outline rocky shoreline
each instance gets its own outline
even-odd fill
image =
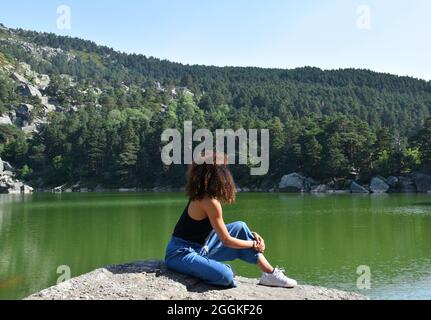
[[[33,188],[29,186],[23,182],[15,178],[16,174],[15,168],[8,162],[4,161],[0,158],[0,194],[27,194],[33,192]]]
[[[333,179],[329,182],[322,183],[312,178],[306,177],[298,173],[293,173],[283,176],[279,184],[263,188],[237,186],[237,191],[241,193],[255,192],[284,193],[299,193],[322,194],[372,194],[395,193],[418,193],[431,194],[431,174],[419,172],[415,172],[396,176],[390,176],[386,178],[381,176],[374,176],[369,183],[363,184],[353,179]],[[35,192],[56,192],[61,193],[84,192],[152,192],[183,192],[185,188],[181,188],[166,186],[162,186],[151,188],[106,188],[100,185],[93,188],[78,182],[61,186],[53,188],[35,189]]]
[[[356,179],[347,179],[333,180],[327,183],[322,183],[310,178],[304,176],[298,173],[293,173],[283,176],[277,190],[281,192],[336,193],[352,193],[367,194],[371,193],[375,194],[390,193],[431,193],[431,175],[426,173],[418,172],[414,172],[397,176],[390,176],[386,178],[381,176],[374,176],[368,184],[360,184]]]
[[[293,289],[263,287],[257,284],[258,280],[241,277],[236,277],[238,288],[228,289],[222,289],[208,285],[197,279],[183,275],[167,270],[162,261],[151,260],[119,265],[113,265],[98,269],[50,288],[41,291],[26,298],[26,300],[367,300],[366,296],[355,293],[346,292],[334,289],[304,285],[300,285]]]

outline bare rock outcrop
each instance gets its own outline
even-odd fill
[[[0,194],[12,194],[31,193],[33,192],[33,188],[27,185],[21,181],[15,179],[15,169],[8,162],[4,161],[0,158]]]
[[[376,194],[382,193],[386,193],[390,188],[390,187],[382,177],[375,177],[371,180],[370,189],[373,193],[378,193]]]
[[[351,193],[360,193],[367,194],[369,193],[368,189],[367,189],[358,183],[354,181],[351,184],[350,189]]]
[[[283,192],[309,192],[312,188],[314,186],[318,184],[313,180],[309,178],[307,178],[298,173],[292,173],[282,177],[282,178],[279,185],[279,190]]]
[[[366,300],[365,296],[358,294],[320,287],[301,285],[293,289],[277,288],[271,288],[258,285],[258,280],[240,277],[236,277],[238,288],[222,289],[208,285],[197,279],[183,275],[167,270],[162,261],[143,261],[122,265],[111,265],[70,280],[32,295],[26,298],[30,300],[153,300],[248,300],[336,300]]]

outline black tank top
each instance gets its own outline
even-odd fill
[[[204,245],[207,239],[213,228],[210,222],[209,218],[199,221],[194,219],[189,216],[188,211],[191,202],[189,202],[183,213],[180,218],[176,226],[174,231],[173,236],[180,238],[184,240],[196,243],[202,245]]]

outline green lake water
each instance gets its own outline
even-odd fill
[[[297,279],[300,283],[325,286],[363,293],[373,299],[431,299],[431,195],[329,195],[325,196],[251,193],[240,194],[236,205],[224,207],[225,222],[245,221],[265,238],[267,246],[266,255],[273,264],[285,267],[288,275]],[[89,193],[78,194],[0,195],[0,299],[14,299],[21,298],[55,284],[59,276],[57,268],[63,265],[69,266],[73,277],[105,265],[155,258],[163,259],[165,247],[177,220],[186,205],[186,199],[179,193]],[[369,266],[371,271],[371,289],[359,290],[357,286],[357,267],[361,265]],[[231,264],[239,275],[257,277],[261,274],[255,266],[238,261]]]

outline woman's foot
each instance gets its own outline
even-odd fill
[[[272,273],[263,273],[263,274],[259,282],[260,285],[275,287],[293,288],[293,287],[297,286],[297,281],[293,279],[288,278],[284,273],[284,269],[276,267]]]

